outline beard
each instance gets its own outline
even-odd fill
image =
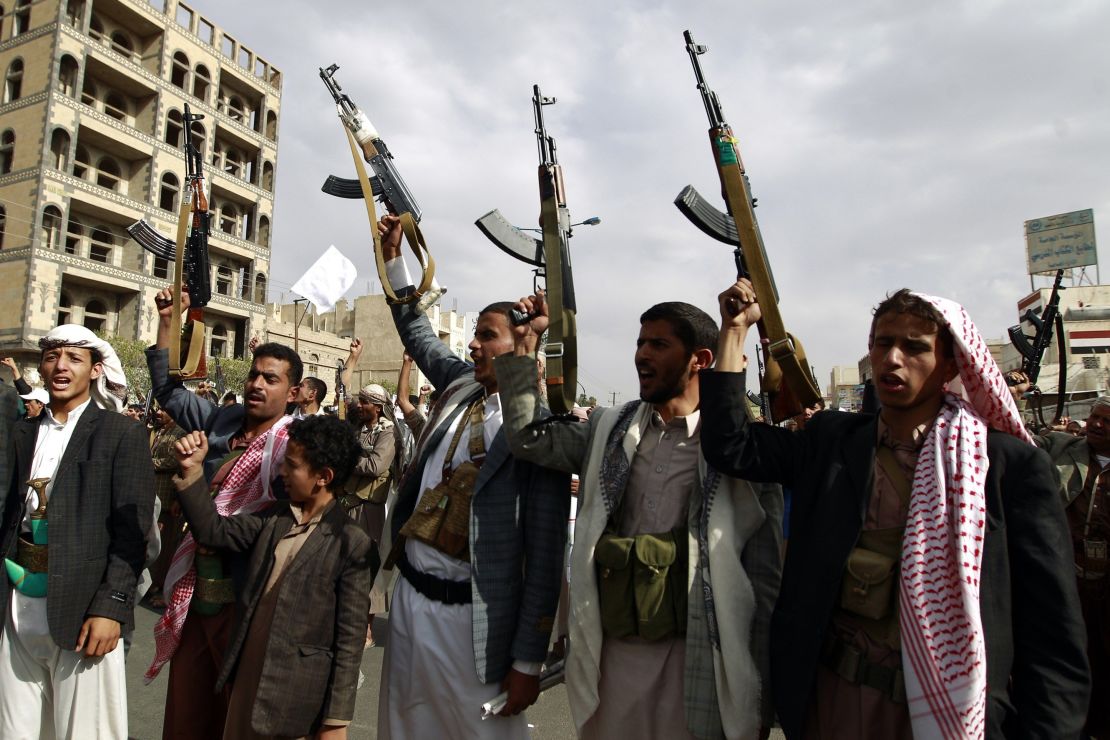
[[[664,403],[684,393],[687,386],[686,367],[682,366],[664,374],[657,374],[654,380],[653,388],[641,388],[640,399],[644,402],[652,404],[659,404]]]

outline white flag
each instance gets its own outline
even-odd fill
[[[355,265],[332,244],[325,252],[293,286],[292,291],[306,298],[316,306],[318,312],[327,312],[333,309],[336,301],[344,295],[354,283],[357,273]]]

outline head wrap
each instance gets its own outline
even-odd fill
[[[939,311],[952,338],[952,347],[959,374],[959,395],[955,394],[956,382],[950,384],[940,411],[923,444],[915,469],[900,563],[900,631],[903,643],[902,660],[909,713],[915,739],[984,738],[987,682],[985,643],[980,613],[980,572],[986,515],[987,435],[991,426],[1032,443],[1003,377],[981,335],[961,306],[947,299],[917,294]]]
[[[45,351],[59,347],[75,347],[89,349],[100,356],[103,370],[100,377],[92,381],[90,390],[91,396],[95,403],[102,408],[118,412],[123,410],[127,397],[127,382],[119,359],[111,345],[84,326],[73,324],[64,324],[55,328],[39,340],[40,350]]]

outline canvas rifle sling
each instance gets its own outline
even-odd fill
[[[195,373],[200,363],[204,342],[204,330],[202,323],[185,319],[191,327],[188,356],[182,364],[181,345],[183,334],[183,320],[182,301],[184,274],[184,257],[192,222],[192,200],[183,193],[181,201],[176,239],[174,290],[172,306],[169,345],[169,358],[168,375],[177,378],[186,378]],[[199,324],[199,338],[197,335]]]
[[[822,398],[798,356],[794,340],[787,333],[775,299],[775,292],[770,280],[770,273],[761,248],[744,249],[744,256],[761,311],[760,323],[763,327],[769,356],[780,365],[786,382],[804,408],[810,406]],[[742,181],[743,174],[735,147],[735,139],[719,132],[714,138],[719,171],[729,211],[735,223],[741,245],[757,245],[759,238],[749,205],[745,200],[750,197]]]
[[[416,301],[431,287],[434,278],[435,262],[426,246],[422,233],[409,212],[398,214],[404,237],[422,269],[422,280],[413,293],[403,298],[397,296],[389,282],[382,250],[381,237],[378,231],[375,201],[360,149],[351,131],[344,126],[347,135],[371,226],[376,266],[388,303],[401,304]]]
[[[553,173],[547,166],[540,166],[541,193],[545,196],[541,204],[541,213],[543,229],[543,241],[549,319],[546,365],[546,379],[549,407],[557,414],[569,413],[574,406],[577,385],[576,372],[577,362],[575,313],[564,305],[563,264],[563,244],[560,232],[560,207]]]

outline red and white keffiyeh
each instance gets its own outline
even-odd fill
[[[221,484],[214,501],[219,515],[228,516],[256,512],[269,506],[274,500],[270,485],[278,473],[288,442],[288,425],[293,419],[284,415],[264,434],[254,439],[235,462],[231,470]],[[194,563],[196,544],[191,532],[184,537],[174,555],[166,577],[164,593],[169,594],[165,611],[154,627],[155,657],[144,676],[144,682],[148,684],[156,677],[164,665],[171,660],[179,645],[184,624],[195,588],[196,574]]]
[[[949,392],[938,416],[926,438],[915,469],[901,561],[900,622],[903,667],[908,706],[915,740],[981,740],[984,736],[987,682],[985,647],[979,604],[982,549],[986,527],[985,481],[988,467],[987,446],[988,426],[1032,442],[1003,377],[986,344],[963,308],[951,300],[918,294],[941,312],[953,337],[954,350],[964,397]]]

